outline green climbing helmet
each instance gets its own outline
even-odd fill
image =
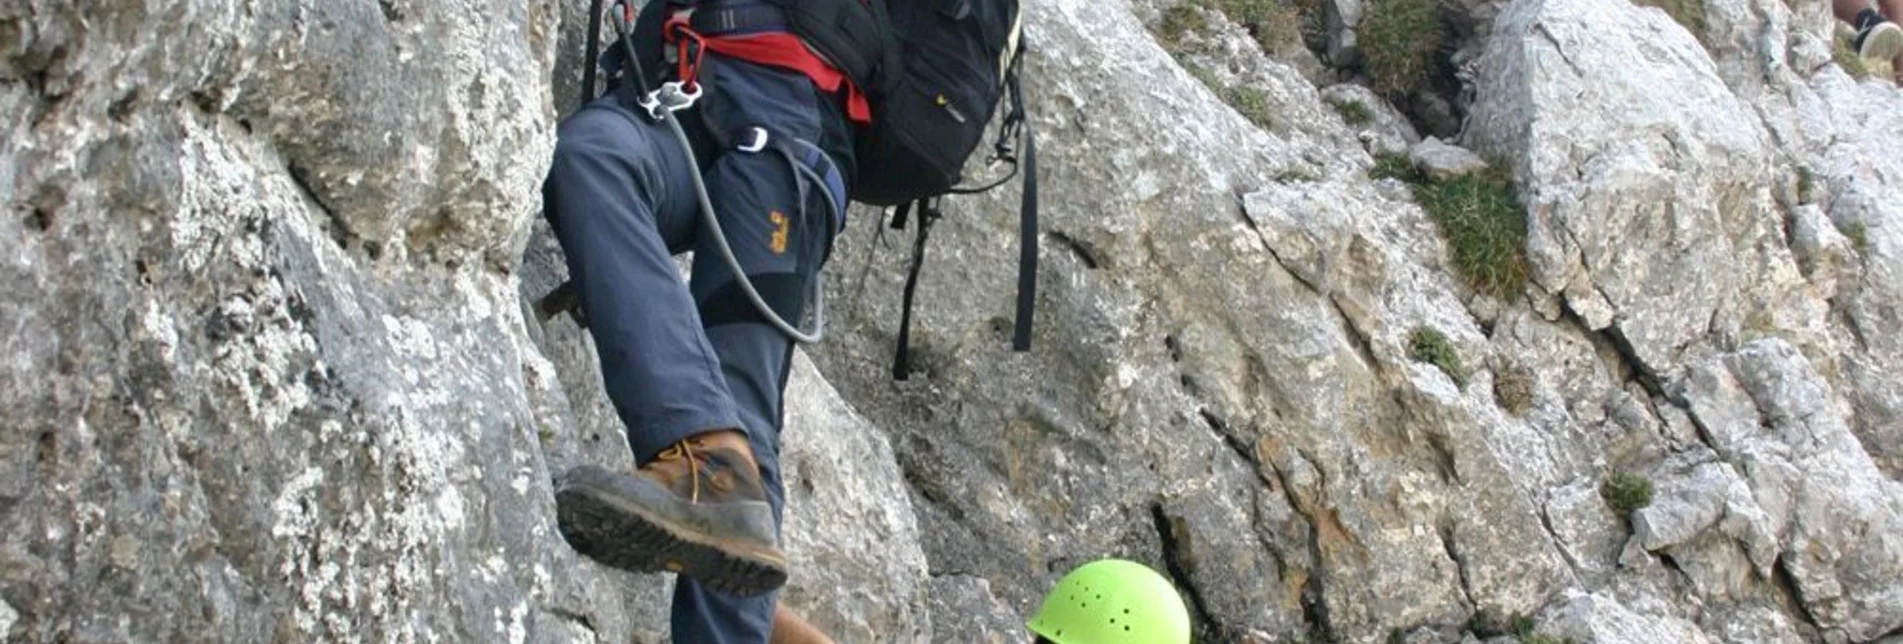
[[[1040,610],[1027,624],[1031,631],[1056,644],[1189,644],[1191,631],[1188,614],[1176,589],[1166,578],[1143,564],[1117,559],[1103,559],[1080,566],[1062,578],[1046,596]]]

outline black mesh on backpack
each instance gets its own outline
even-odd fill
[[[895,39],[899,69],[886,75],[873,97],[874,122],[858,137],[856,155],[862,169],[851,190],[854,201],[883,206],[897,205],[951,192],[958,185],[965,161],[978,146],[1005,90],[1005,72],[1015,56],[1019,25],[1018,0],[888,0],[887,11]]]

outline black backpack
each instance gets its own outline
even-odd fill
[[[649,0],[679,8],[695,7],[690,21],[697,31],[712,33],[782,26],[798,35],[868,93],[874,119],[855,136],[856,175],[849,198],[873,206],[896,207],[891,226],[902,230],[915,211],[918,216],[912,263],[907,275],[893,376],[901,381],[909,377],[909,336],[912,304],[929,228],[941,216],[940,201],[945,195],[977,193],[994,188],[1022,173],[1025,178],[1020,209],[1020,261],[1013,349],[1026,352],[1030,346],[1037,260],[1037,185],[1035,144],[1021,91],[1020,0],[747,0],[723,3],[714,0]],[[1009,174],[982,185],[963,184],[962,167],[981,142],[1000,105],[1007,107],[990,160],[1010,165]],[[634,40],[658,43],[663,11],[643,11]],[[648,70],[664,70],[659,46],[642,53]],[[1023,145],[1021,161],[1015,146]]]
[[[1020,265],[1013,349],[1024,352],[1030,347],[1037,253],[1035,141],[1026,115],[1021,87],[1021,13],[1019,0],[763,0],[782,11],[792,30],[830,59],[871,96],[873,122],[856,136],[856,162],[860,170],[851,188],[851,199],[874,206],[897,206],[891,226],[902,230],[913,211],[918,214],[912,261],[906,281],[893,377],[904,381],[909,375],[909,336],[913,298],[930,227],[941,215],[939,200],[945,195],[974,193],[994,188],[1023,172],[1025,180],[1020,208]],[[962,171],[1000,105],[1007,106],[991,160],[1009,163],[1010,174],[981,186],[963,185]],[[707,14],[708,24],[733,24],[736,18],[716,10]],[[1014,146],[1021,139],[1023,149],[1022,168]],[[703,6],[694,17],[699,23],[708,7]]]
[[[888,74],[874,91],[874,122],[857,139],[856,157],[861,170],[853,187],[853,199],[874,205],[897,207],[890,225],[902,230],[911,211],[918,213],[913,254],[904,289],[893,378],[904,381],[909,375],[909,339],[913,299],[931,225],[941,216],[939,200],[943,195],[973,193],[999,186],[1021,172],[1013,141],[1021,137],[1024,148],[1021,169],[1025,177],[1020,208],[1020,249],[1017,308],[1013,336],[1013,349],[1026,352],[1030,347],[1038,249],[1035,141],[1025,112],[1020,76],[1021,13],[1018,0],[891,0],[887,6],[897,47],[897,72]],[[982,186],[962,186],[964,164],[982,140],[986,128],[1000,104],[1007,106],[991,159],[1010,164],[1011,174]]]

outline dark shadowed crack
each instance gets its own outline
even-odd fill
[[[1353,340],[1357,353],[1367,367],[1371,370],[1377,369],[1381,364],[1376,358],[1371,336],[1358,326],[1342,306],[1338,297],[1330,296],[1329,301],[1341,322],[1342,327],[1348,337]]]
[[[351,241],[359,238],[350,228],[348,224],[330,205],[325,202],[313,187],[308,176],[308,171],[296,163],[289,163],[286,167],[287,173],[293,184],[298,187],[308,200],[320,210],[329,224],[325,227],[332,241],[341,249],[348,251]]]
[[[1301,272],[1291,269],[1275,249],[1262,229],[1259,223],[1249,216],[1246,207],[1238,203],[1236,209],[1239,219],[1247,225],[1254,234],[1263,251],[1285,272],[1312,292],[1319,295],[1325,293],[1320,285],[1311,283],[1304,278]]]
[[[1221,637],[1223,629],[1210,612],[1202,591],[1194,582],[1192,575],[1195,567],[1192,538],[1188,533],[1188,527],[1180,520],[1169,517],[1160,502],[1151,505],[1151,515],[1159,540],[1167,573],[1189,598],[1194,619],[1203,626],[1202,630],[1211,640],[1228,641],[1233,638]]]
[[[1773,585],[1787,601],[1789,611],[1801,616],[1806,624],[1812,628],[1820,628],[1818,619],[1811,613],[1793,574],[1790,570],[1785,555],[1780,554],[1773,567]]]
[[[1434,463],[1442,481],[1448,485],[1459,486],[1463,483],[1459,474],[1457,457],[1455,452],[1448,444],[1448,436],[1439,432],[1429,431],[1423,433],[1427,440],[1427,444],[1434,457]]]
[[[1663,551],[1652,552],[1659,560],[1665,568],[1675,575],[1689,587],[1697,588],[1690,574],[1677,562],[1675,557]]]
[[[553,617],[578,625],[599,637],[599,629],[590,615],[560,606],[544,608],[544,612]]]
[[[1599,334],[1617,354],[1628,368],[1632,380],[1653,397],[1665,397],[1661,379],[1657,372],[1646,364],[1638,355],[1636,349],[1618,325],[1614,323]]]
[[[1685,411],[1687,417],[1696,431],[1701,442],[1715,451],[1723,452],[1717,449],[1718,444],[1711,430],[1700,416],[1692,410],[1690,401],[1683,394],[1676,396],[1667,396],[1658,399],[1665,400],[1675,407]]]
[[[1454,527],[1450,518],[1442,516],[1436,524],[1436,528],[1444,553],[1455,565],[1459,580],[1459,585],[1462,596],[1467,605],[1476,607],[1467,565],[1455,546]]]
[[[1278,490],[1278,484],[1263,471],[1264,467],[1254,451],[1230,430],[1227,423],[1206,407],[1199,407],[1197,411],[1204,422],[1221,441],[1245,463],[1249,464],[1257,479],[1267,486],[1271,492]]]
[[[1286,502],[1306,523],[1309,531],[1307,545],[1310,559],[1316,567],[1305,578],[1301,591],[1303,618],[1311,639],[1326,642],[1335,642],[1331,620],[1326,600],[1324,554],[1321,548],[1321,538],[1319,524],[1313,513],[1301,503],[1293,488],[1283,484],[1280,488]],[[1287,476],[1276,467],[1273,475],[1278,480],[1285,480]],[[1313,462],[1309,455],[1298,451],[1303,458]],[[1273,469],[1273,462],[1268,465]]]
[[[1052,242],[1068,251],[1082,262],[1087,269],[1094,270],[1098,269],[1102,264],[1099,251],[1091,244],[1079,240],[1066,233],[1056,230],[1046,231],[1045,236]]]
[[[1304,622],[1308,627],[1310,641],[1329,642],[1337,641],[1333,633],[1323,586],[1320,580],[1321,570],[1308,578],[1303,587],[1301,598]]]
[[[1610,350],[1618,359],[1615,376],[1639,384],[1642,389],[1655,398],[1667,399],[1661,379],[1656,371],[1647,366],[1637,353],[1636,349],[1617,324],[1610,325],[1602,330],[1594,330],[1571,306],[1569,302],[1562,305],[1562,318],[1572,324],[1597,345]]]
[[[1542,527],[1555,549],[1572,569],[1575,576],[1584,577],[1584,569],[1583,565],[1568,548],[1564,547],[1562,540],[1552,522],[1551,514],[1548,509],[1550,498],[1541,500],[1538,513]]]
[[[390,22],[402,22],[406,17],[400,7],[396,6],[396,3],[391,0],[378,0],[378,4],[384,18]]]

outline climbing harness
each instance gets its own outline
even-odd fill
[[[707,42],[683,20],[671,20],[665,28],[679,39],[679,80],[665,82],[653,90],[645,90],[646,79],[632,44],[631,32],[632,10],[625,0],[616,0],[617,15],[612,21],[626,64],[634,67],[632,74],[623,74],[625,83],[631,78],[639,89],[635,103],[650,119],[665,124],[680,146],[694,172],[689,172],[702,218],[714,243],[714,250],[734,276],[735,282],[764,321],[800,344],[813,344],[824,338],[825,312],[823,266],[815,267],[808,282],[812,329],[802,329],[785,319],[766,302],[743,269],[730,244],[713,205],[691,141],[674,114],[693,107],[704,93],[698,81],[700,58]],[[783,146],[770,146],[786,160],[793,174],[800,206],[796,216],[805,229],[808,182],[827,190],[835,185],[801,162]],[[579,303],[571,280],[544,297],[537,308],[549,316]],[[753,139],[735,149],[745,153],[758,153],[769,148],[770,135],[763,127],[750,129]],[[837,197],[826,199],[835,225],[844,220],[843,184],[838,184]],[[592,65],[584,80],[584,102],[593,98]],[[595,0],[592,10],[599,20],[602,0]],[[588,58],[597,56],[592,43]]]

